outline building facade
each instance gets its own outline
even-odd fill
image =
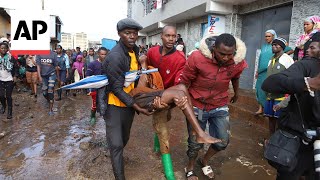
[[[80,47],[82,52],[82,50],[88,50],[88,43],[87,34],[82,32],[80,33],[73,34],[75,35],[73,36],[74,42],[74,47]]]
[[[7,33],[11,33],[11,19],[9,14],[5,9],[0,7],[0,38],[2,37],[6,37]]]
[[[65,32],[61,33],[61,43],[60,43],[63,48],[66,49],[72,49],[74,48],[73,43],[73,37],[71,33],[63,33]]]
[[[90,41],[89,39],[88,44],[88,48],[93,48],[96,52],[102,45],[103,44],[99,41]]]
[[[62,22],[59,16],[54,15],[50,15],[50,45],[51,49],[56,49],[57,43],[58,45],[61,41],[61,30]]]
[[[247,53],[246,60],[250,66],[244,72],[240,80],[240,87],[244,89],[254,89],[254,76],[257,65],[257,56],[261,46],[264,42],[264,32],[269,29],[275,29],[279,36],[286,38],[289,42],[289,46],[294,48],[295,42],[299,35],[303,33],[303,22],[306,17],[320,14],[320,0],[153,0],[128,0],[128,16],[138,21],[144,27],[139,33],[138,45],[144,45],[161,43],[160,35],[162,27],[168,24],[176,26],[178,32],[182,37],[186,46],[186,52],[193,50],[195,43],[200,41],[209,31],[212,33],[221,33],[223,32],[230,33],[240,38],[246,43],[247,49]]]

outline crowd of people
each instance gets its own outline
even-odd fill
[[[17,78],[23,79],[29,84],[32,96],[37,99],[38,84],[42,83],[42,92],[49,105],[48,115],[54,115],[53,100],[61,100],[63,91],[59,88],[67,84],[78,81],[85,77],[102,74],[107,75],[109,83],[106,87],[81,91],[91,96],[92,102],[90,124],[94,125],[96,121],[96,114],[98,110],[106,122],[106,135],[111,157],[112,166],[115,179],[120,180],[125,180],[123,150],[129,140],[132,123],[136,112],[152,116],[152,122],[155,133],[155,141],[159,142],[158,152],[160,151],[165,175],[167,179],[174,180],[174,176],[169,144],[170,134],[166,123],[171,119],[171,109],[176,106],[182,110],[186,117],[188,132],[188,145],[187,156],[189,160],[186,165],[185,172],[186,179],[191,180],[198,179],[194,167],[197,161],[202,167],[203,174],[211,180],[215,177],[209,161],[215,154],[227,148],[230,138],[230,128],[228,103],[236,103],[239,95],[239,79],[244,69],[248,66],[245,59],[246,53],[245,43],[232,35],[225,33],[220,35],[210,34],[204,37],[200,42],[195,45],[196,49],[186,55],[184,42],[174,26],[168,25],[162,28],[161,37],[162,43],[151,47],[137,46],[138,31],[142,29],[141,25],[131,18],[121,19],[117,24],[117,29],[120,39],[117,45],[111,50],[101,47],[96,54],[92,48],[88,51],[80,51],[80,46],[73,50],[65,50],[59,45],[49,55],[23,56],[15,57],[10,54],[8,42],[0,42],[0,96],[1,106],[0,113],[7,111],[7,120],[12,119],[12,92]],[[319,99],[320,81],[320,16],[310,16],[304,22],[304,34],[300,36],[294,49],[289,48],[286,39],[277,36],[275,30],[270,29],[265,32],[265,38],[266,44],[262,45],[257,73],[256,94],[260,106],[255,115],[263,114],[269,118],[269,128],[270,136],[265,140],[264,145],[266,149],[271,149],[271,142],[276,131],[280,130],[289,132],[304,140],[305,128],[312,129],[320,127],[320,103]],[[277,169],[277,180],[290,179],[297,180],[304,176],[308,179],[315,179],[316,175],[314,168],[312,145],[313,139],[309,143],[301,144],[297,152],[297,166],[290,170]],[[125,73],[131,71],[144,70],[158,68],[159,72],[141,75],[139,79],[125,86]],[[198,157],[199,150],[203,148],[204,143],[211,144],[203,157]],[[229,86],[231,82],[234,93],[229,99]],[[209,124],[209,135],[203,132]],[[301,119],[305,126],[300,125]],[[80,92],[74,91],[73,95]],[[67,89],[66,94],[71,93]],[[57,94],[55,99],[55,90]]]

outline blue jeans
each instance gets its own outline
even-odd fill
[[[223,107],[216,108],[209,111],[209,112],[198,109],[198,108],[194,107],[194,112],[198,120],[198,122],[202,129],[205,130],[207,122],[209,123],[209,132],[210,136],[217,138],[222,140],[223,142],[219,143],[211,144],[211,146],[214,150],[219,151],[224,150],[227,146],[229,142],[230,127],[229,120],[229,111],[228,113],[229,108],[227,106],[223,106]],[[198,151],[203,148],[203,144],[197,143],[196,140],[196,136],[192,135],[191,129],[192,131],[192,129],[191,125],[187,122],[189,138],[188,139],[188,149],[187,154],[189,158],[196,158],[198,154]]]
[[[43,96],[47,99],[51,101],[53,100],[54,96],[54,88],[56,79],[56,75],[57,74],[53,73],[48,76],[42,76],[42,86]]]

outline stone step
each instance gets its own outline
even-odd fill
[[[247,90],[239,89],[239,94],[238,101],[236,102],[240,103],[256,105],[257,107],[256,112],[258,110],[258,103],[256,99],[255,91],[253,90]],[[230,99],[233,95],[233,92],[232,91],[228,91],[230,92]]]
[[[256,104],[251,104],[238,102],[236,103],[229,103],[228,108],[229,106],[230,118],[239,120],[246,121],[249,123],[253,123],[258,125],[262,127],[267,129],[268,127],[268,120],[267,118],[260,115],[258,115],[258,116],[254,114],[257,109],[258,109],[258,105]]]

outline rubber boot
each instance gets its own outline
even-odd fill
[[[8,106],[7,117],[7,119],[12,119],[12,107]]]
[[[92,126],[94,126],[96,123],[96,110],[91,110],[90,124]]]
[[[5,113],[6,105],[6,99],[5,98],[1,98],[0,101],[1,101],[1,105],[2,105],[0,109],[0,113],[3,114]]]
[[[154,152],[159,153],[160,151],[160,145],[158,137],[156,133],[154,135]]]
[[[165,176],[167,180],[175,180],[173,168],[172,162],[170,154],[162,154],[162,162],[164,170]]]

